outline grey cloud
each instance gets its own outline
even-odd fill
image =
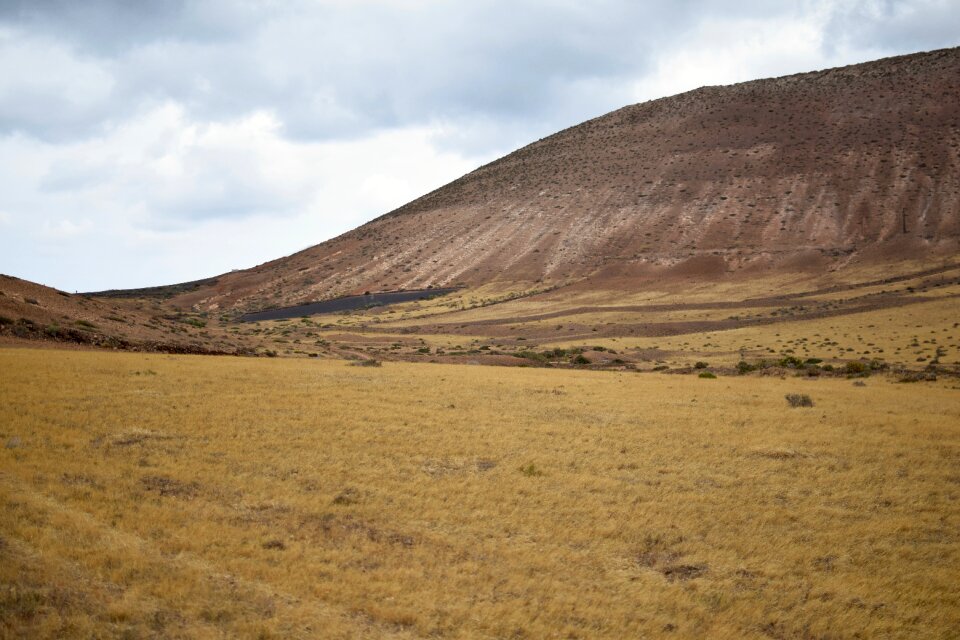
[[[830,51],[842,46],[854,49],[863,49],[883,52],[890,55],[957,46],[960,42],[960,2],[953,0],[859,0],[839,7],[833,12],[825,30],[825,47]]]
[[[0,123],[6,130],[19,129],[45,139],[89,136],[105,123],[125,117],[146,105],[172,99],[186,106],[195,117],[213,119],[238,116],[258,108],[275,111],[291,138],[326,139],[361,135],[373,129],[420,124],[438,118],[492,117],[521,121],[549,119],[551,125],[596,114],[595,108],[585,113],[563,114],[567,87],[582,81],[608,82],[608,89],[646,69],[650,50],[663,35],[650,34],[651,23],[683,23],[693,2],[650,6],[608,0],[588,7],[575,3],[512,3],[499,0],[462,6],[451,3],[346,5],[341,3],[301,5],[298,10],[268,11],[266,6],[216,3],[26,2],[8,4],[0,19],[22,34],[55,37],[84,64],[109,77],[111,89],[82,110],[60,95],[49,118],[22,117],[44,111],[16,96],[6,98]],[[38,60],[30,75],[42,78],[48,71]],[[69,89],[52,83],[52,94]]]

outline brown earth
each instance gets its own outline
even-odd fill
[[[238,354],[252,353],[250,340],[229,336],[219,327],[206,327],[207,320],[197,315],[174,312],[163,307],[155,300],[98,299],[72,294],[10,276],[0,274],[0,344],[54,343],[60,346],[96,347],[125,350],[175,353]]]

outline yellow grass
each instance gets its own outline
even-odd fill
[[[689,376],[394,363],[378,368],[351,367],[339,361],[251,359],[0,349],[0,531],[0,633],[5,637],[90,637],[719,638],[956,638],[960,617],[960,392],[956,382],[898,384],[873,376],[861,388],[844,379],[700,378]],[[809,394],[816,406],[791,410],[783,397],[789,393]]]
[[[774,358],[788,351],[802,358],[815,357],[834,362],[878,358],[890,363],[922,368],[936,356],[938,348],[942,349],[940,363],[946,365],[960,364],[960,304],[955,298],[914,304],[906,306],[818,319],[800,320],[720,331],[651,338],[596,339],[593,344],[620,349],[649,349],[654,347],[672,353],[678,362],[688,362],[700,358],[711,358],[718,364],[733,365],[742,353],[749,359]],[[571,346],[575,344],[560,340],[543,346]]]

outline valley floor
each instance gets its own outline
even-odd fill
[[[0,637],[651,638],[947,638],[960,626],[960,384],[954,377],[905,385],[880,374],[868,378],[720,376],[714,379],[644,373],[389,362],[375,368],[322,359],[274,359],[0,348],[0,613]],[[808,395],[814,406],[791,408],[787,394]]]

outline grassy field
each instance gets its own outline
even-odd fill
[[[954,379],[904,385],[888,379],[670,376],[661,374],[393,363],[374,368],[321,359],[260,359],[0,348],[0,612],[0,637],[629,638],[960,638],[960,384]],[[809,394],[814,407],[790,408],[785,395]]]

